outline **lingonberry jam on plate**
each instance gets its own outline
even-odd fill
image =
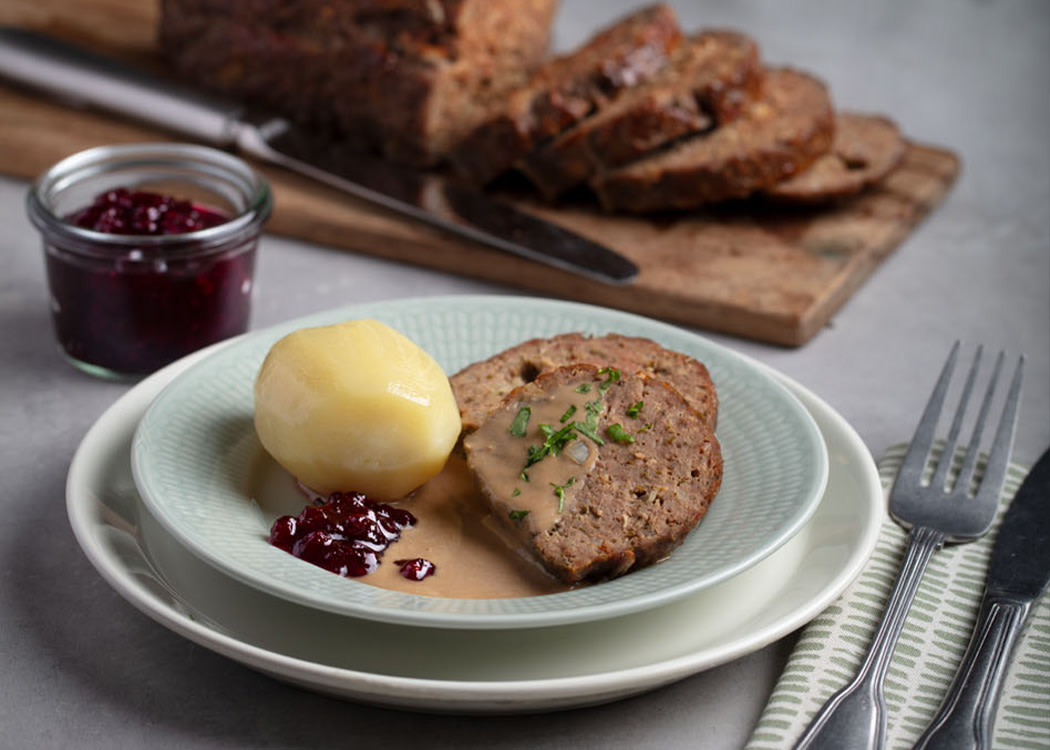
[[[388,547],[399,539],[403,530],[417,522],[410,512],[386,504],[373,502],[360,493],[337,493],[330,494],[325,501],[306,506],[297,516],[282,516],[273,523],[268,540],[271,544],[305,561],[344,577],[360,577],[375,571]],[[395,561],[404,577],[410,580],[421,580],[434,572],[435,566],[429,561],[420,559]]]
[[[435,573],[436,567],[432,562],[423,558],[408,559],[396,560],[395,564],[399,566],[399,571],[402,576],[409,580],[421,581],[426,577]]]
[[[261,227],[271,211],[272,197],[264,179],[240,159],[216,150],[184,144],[129,144],[91,149],[59,162],[34,183],[28,198],[28,214],[42,234],[55,332],[64,355],[78,368],[103,377],[139,377],[194,351],[248,330],[256,246]]]

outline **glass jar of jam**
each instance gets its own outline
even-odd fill
[[[104,146],[84,151],[59,162],[35,181],[26,200],[29,217],[42,234],[53,321],[61,351],[75,366],[91,374],[116,379],[135,378],[151,372],[195,350],[248,330],[256,248],[260,231],[272,208],[272,195],[265,179],[242,160],[219,150],[194,145],[165,143]]]

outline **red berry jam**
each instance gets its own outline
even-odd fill
[[[26,199],[27,215],[42,237],[50,294],[50,305],[60,348],[74,366],[100,377],[120,378],[141,376],[205,346],[248,330],[257,240],[274,204],[267,180],[244,161],[226,152],[191,144],[163,142],[107,145],[73,154],[49,168],[32,183]]]
[[[47,262],[56,334],[66,353],[76,361],[120,374],[145,374],[202,347],[244,332],[248,328],[253,277],[255,236],[211,249],[195,244],[189,233],[225,224],[229,218],[214,209],[155,193],[117,189],[99,195],[92,204],[66,217],[66,221],[78,227],[108,234],[150,237],[185,235],[188,239],[166,248],[145,242],[140,246],[124,244],[113,248],[112,258],[79,258],[53,246],[48,248]]]
[[[82,228],[110,234],[156,236],[188,233],[220,225],[229,220],[225,215],[212,209],[172,197],[145,191],[130,191],[125,188],[117,188],[98,195],[92,204],[65,218],[68,222]]]
[[[408,559],[396,560],[395,564],[399,566],[399,571],[402,576],[409,580],[420,581],[436,572],[436,566],[430,561],[423,558],[416,558],[414,559]]]
[[[370,501],[362,493],[332,493],[323,503],[306,506],[298,515],[278,518],[271,527],[269,543],[321,568],[345,577],[360,577],[372,572],[377,568],[386,549],[399,539],[402,531],[417,522],[410,512],[389,505]],[[421,580],[434,572],[435,566],[427,560],[419,559],[414,561],[402,560],[396,561],[405,577],[411,580]],[[406,562],[416,566],[406,574]]]

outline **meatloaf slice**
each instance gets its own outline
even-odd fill
[[[253,21],[279,28],[294,27],[298,28],[326,26],[333,30],[342,27],[357,27],[364,23],[384,25],[396,32],[411,28],[425,28],[431,31],[454,31],[467,28],[473,22],[469,15],[476,11],[476,4],[470,0],[339,0],[324,3],[310,0],[162,0],[163,11],[185,14],[207,14],[247,23]]]
[[[375,151],[399,161],[425,166],[440,161],[450,148],[492,111],[493,103],[523,83],[544,57],[557,0],[435,0],[429,3],[400,0],[163,0],[159,38],[173,70],[186,81],[302,123],[317,133],[339,138],[356,147]]]
[[[568,364],[584,363],[613,367],[627,374],[640,373],[653,376],[672,384],[713,430],[717,422],[718,400],[715,386],[706,367],[694,358],[665,348],[650,339],[612,334],[594,337],[576,332],[529,340],[484,360],[472,364],[454,374],[450,380],[460,410],[464,432],[469,433],[478,427],[495,410],[510,391],[537,378],[540,374]]]
[[[825,85],[813,76],[789,69],[767,70],[762,97],[750,104],[738,119],[709,133],[686,139],[673,147],[620,168],[598,174],[590,183],[606,209],[639,213],[644,212],[691,209],[704,204],[744,197],[768,188],[803,170],[831,148],[835,119]]]
[[[758,95],[763,75],[757,44],[745,35],[729,31],[713,30],[700,33],[683,42],[668,65],[649,81],[626,91],[608,105],[526,157],[519,166],[547,198],[553,198],[572,187],[584,183],[598,171],[619,167],[686,136],[705,132],[735,120],[747,104]]]
[[[578,364],[555,369],[512,391],[491,418],[465,440],[466,459],[481,491],[501,520],[518,531],[528,548],[549,571],[568,584],[608,579],[663,559],[680,544],[703,517],[721,485],[722,460],[719,442],[703,418],[667,383],[645,375],[627,375],[589,365]],[[568,414],[561,420],[549,415]],[[543,413],[553,424],[541,421]]]
[[[600,102],[614,97],[619,92],[650,78],[667,63],[669,57],[682,38],[674,12],[666,5],[655,5],[635,12],[601,31],[575,51],[552,59],[540,67],[525,85],[512,92],[501,109],[474,129],[452,153],[451,160],[459,176],[477,184],[485,184],[509,169],[529,152],[589,114]]]
[[[897,166],[904,157],[906,146],[897,125],[886,117],[852,113],[839,113],[835,120],[835,133],[831,150],[802,172],[766,190],[767,197],[781,203],[804,204],[818,204],[843,199],[854,195],[879,182]]]

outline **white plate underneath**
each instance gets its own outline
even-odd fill
[[[523,630],[463,631],[384,624],[317,610],[280,599],[231,579],[182,548],[149,514],[137,494],[131,473],[130,447],[137,424],[156,393],[199,355],[146,379],[114,404],[87,433],[74,458],[67,481],[67,507],[74,534],[91,563],[124,598],[165,627],[218,653],[284,681],[347,699],[399,708],[466,713],[506,713],[560,709],[612,701],[659,687],[755,651],[802,626],[830,604],[858,574],[873,548],[884,511],[883,496],[873,461],[853,429],[825,403],[793,382],[776,374],[814,416],[828,447],[830,470],[826,492],[813,518],[795,537],[765,560],[729,580],[660,608],[598,622]]]

